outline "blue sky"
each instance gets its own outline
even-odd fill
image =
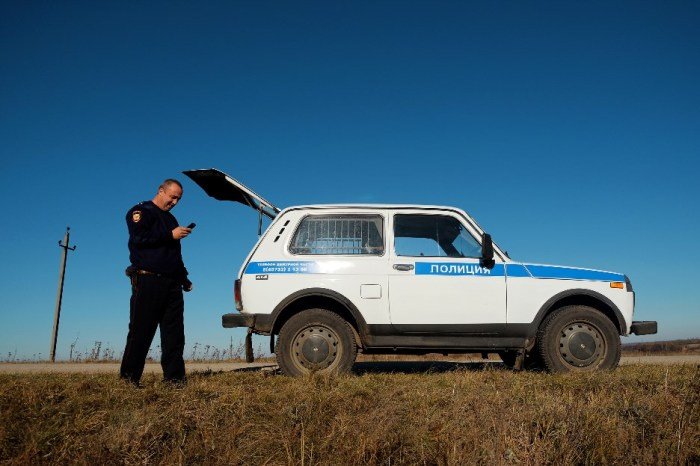
[[[126,337],[130,289],[123,272],[128,260],[124,214],[134,203],[151,198],[162,178],[182,178],[185,197],[173,212],[183,225],[195,220],[199,227],[182,245],[195,290],[186,297],[187,356],[195,342],[223,347],[244,333],[220,327],[220,315],[232,310],[232,281],[256,237],[257,216],[241,205],[214,201],[179,172],[186,169],[217,167],[239,179],[279,206],[312,203],[377,202],[455,205],[470,212],[516,260],[606,269],[629,274],[637,292],[637,320],[659,320],[660,332],[650,340],[700,337],[697,239],[700,235],[698,174],[700,150],[700,5],[688,2],[5,2],[0,5],[0,193],[6,205],[2,242],[5,266],[0,269],[0,356],[41,357],[48,355],[60,254],[57,242],[70,224],[77,249],[69,258],[57,356],[66,357],[73,340],[82,352],[98,341],[120,353]]]

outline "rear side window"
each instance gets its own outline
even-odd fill
[[[300,255],[384,255],[383,217],[379,215],[351,215],[332,215],[306,216],[300,223],[290,245],[290,253]]]

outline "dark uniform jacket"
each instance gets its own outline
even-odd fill
[[[174,216],[169,212],[162,210],[151,201],[144,201],[133,207],[126,213],[126,220],[129,232],[129,240],[128,245],[130,253],[131,270],[142,270],[167,276],[175,279],[185,281],[188,273],[182,259],[180,241],[172,238],[172,230],[179,226],[178,222]]]

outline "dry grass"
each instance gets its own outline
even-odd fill
[[[155,375],[147,376],[142,390],[129,386],[109,375],[0,375],[0,461],[13,464],[118,463],[333,464],[588,464],[592,463],[693,464],[700,463],[700,368],[688,366],[631,366],[605,373],[556,375],[489,368],[472,369],[463,368],[425,373],[365,373],[361,375],[296,379],[258,372],[193,374],[186,388],[175,388],[160,383]]]

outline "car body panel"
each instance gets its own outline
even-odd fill
[[[398,255],[395,246],[394,228],[397,215],[436,216],[453,219],[449,223],[458,222],[462,231],[480,248],[485,232],[469,214],[461,209],[444,206],[377,204],[314,205],[289,207],[281,210],[216,168],[184,172],[214,198],[244,203],[273,220],[248,255],[238,273],[242,298],[241,314],[261,316],[258,320],[265,323],[264,332],[271,332],[275,320],[289,303],[309,290],[343,302],[361,322],[364,346],[375,344],[385,348],[409,345],[416,348],[427,347],[464,348],[504,348],[532,344],[534,334],[543,318],[561,299],[581,296],[608,309],[621,335],[627,335],[633,327],[634,293],[626,276],[618,273],[591,269],[520,262],[511,259],[494,243],[493,268],[479,257],[426,255],[420,256]],[[300,224],[308,217],[312,220],[338,215],[345,216],[372,215],[381,217],[383,244],[382,253],[368,252],[347,255],[310,253],[313,249],[297,249],[294,254],[290,246]],[[646,333],[656,328],[650,324],[636,326]],[[249,319],[228,319],[234,322],[256,322]]]

